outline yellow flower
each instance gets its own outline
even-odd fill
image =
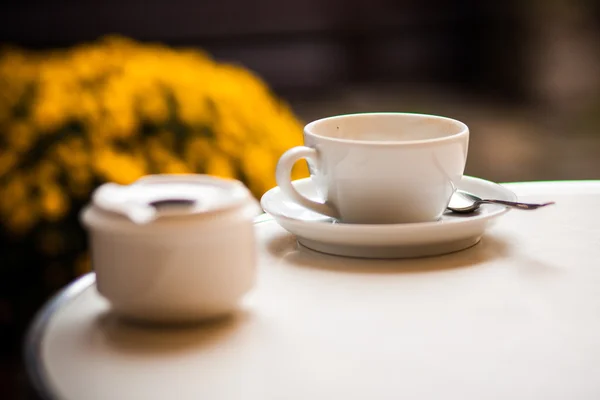
[[[35,212],[24,204],[20,204],[7,216],[6,220],[9,230],[18,235],[21,235],[28,231],[37,221],[37,216]]]
[[[44,159],[39,162],[36,169],[34,174],[34,178],[37,183],[41,185],[48,182],[55,181],[60,171],[57,165],[50,160]]]
[[[12,115],[12,114],[11,110],[14,106],[8,102],[4,101],[0,96],[0,126],[6,124]],[[0,92],[1,92],[6,89],[4,89],[1,85],[0,88]]]
[[[4,186],[0,188],[0,211],[6,214],[10,214],[16,205],[25,203],[29,193],[29,187],[24,175],[20,173],[15,173]]]
[[[227,154],[233,157],[239,158],[243,151],[243,144],[254,140],[248,135],[249,129],[242,125],[231,110],[230,110],[220,112],[220,117],[216,125],[215,130],[217,132],[216,139],[218,147]]]
[[[67,212],[69,208],[69,200],[57,185],[47,185],[42,187],[41,186],[40,201],[42,214],[45,219],[49,221],[56,221],[62,218]]]
[[[71,170],[68,176],[68,185],[71,192],[74,196],[82,198],[88,195],[91,189],[92,181],[93,178],[90,170],[86,168],[78,168]]]
[[[71,208],[71,200],[88,198],[95,183],[106,181],[128,184],[148,173],[202,173],[244,180],[257,197],[275,185],[274,170],[279,156],[289,148],[302,143],[302,127],[288,106],[272,95],[264,82],[245,68],[216,62],[206,54],[195,49],[174,49],[158,44],[144,44],[120,37],[108,37],[93,43],[80,45],[68,50],[30,52],[14,49],[0,54],[0,132],[4,146],[0,152],[0,217],[17,232],[24,232],[34,226],[40,218],[58,222],[70,213],[79,211]],[[298,178],[307,174],[305,163],[297,163],[292,176]]]
[[[292,172],[291,179],[294,180],[304,178],[309,176],[308,166],[307,166],[306,162],[299,162],[294,165]]]
[[[211,118],[210,112],[207,106],[206,100],[200,96],[197,92],[190,87],[181,87],[179,88],[175,87],[174,92],[177,110],[179,116],[184,123],[191,126],[202,124]]]
[[[165,121],[169,115],[169,109],[166,100],[165,94],[157,85],[150,85],[140,92],[137,97],[137,103],[141,118],[154,123],[160,123]]]
[[[102,116],[101,109],[98,98],[92,93],[84,90],[82,90],[78,93],[78,97],[77,99],[78,105],[76,109],[77,114],[79,115],[84,122],[91,125],[101,123]]]
[[[40,79],[37,89],[37,94],[34,98],[31,114],[34,123],[40,131],[45,133],[57,130],[71,118],[75,115],[79,107],[77,96],[78,88],[72,79],[69,69],[66,65],[56,65],[50,61],[40,72]]]
[[[59,127],[64,121],[64,117],[63,108],[60,101],[56,100],[49,96],[40,95],[33,105],[32,115],[33,121],[41,131],[51,131]]]
[[[163,164],[171,158],[171,156],[169,152],[161,142],[159,138],[153,137],[146,140],[145,145],[146,151],[150,160],[154,163]]]
[[[175,138],[173,133],[169,131],[162,131],[157,134],[156,135],[157,145],[161,146],[162,148],[171,150],[174,149],[175,145]]]
[[[231,161],[225,155],[215,151],[210,156],[207,161],[206,166],[206,174],[227,178],[236,178],[236,171]]]
[[[67,169],[72,169],[85,168],[89,163],[90,156],[85,148],[80,144],[81,138],[75,138],[62,142],[55,146],[52,153],[56,161]]]
[[[277,161],[271,152],[262,147],[256,146],[250,146],[244,150],[244,154],[242,158],[242,166],[244,173],[249,179],[248,186],[255,194],[260,195],[275,185],[275,179],[274,174],[276,162]]]
[[[146,168],[144,160],[136,158],[129,154],[121,153],[106,148],[98,151],[94,154],[93,167],[96,172],[102,179],[121,184],[130,184],[146,174]]]
[[[9,172],[16,164],[18,160],[17,156],[15,153],[7,152],[0,152],[0,177],[3,176]]]
[[[18,121],[8,128],[7,133],[8,134],[7,141],[14,150],[18,152],[22,152],[28,150],[34,142],[35,136],[33,127],[29,123],[22,121]]]
[[[171,174],[188,174],[191,172],[189,167],[181,161],[173,157],[165,162],[162,168],[164,173]]]
[[[214,151],[213,147],[211,143],[208,139],[204,138],[194,138],[188,142],[184,150],[184,158],[187,164],[191,166],[192,169],[199,171],[203,169],[207,159],[208,159],[210,153]]]
[[[110,107],[109,114],[105,116],[104,123],[106,127],[106,132],[110,133],[112,136],[124,138],[134,136],[137,128],[137,122],[132,110],[126,109],[124,105],[122,109],[118,109],[119,103],[114,102]]]
[[[222,134],[217,137],[216,144],[219,149],[223,152],[231,157],[238,158],[242,154],[243,150],[243,140],[239,141],[230,136],[225,134]]]
[[[108,81],[99,95],[99,99],[103,113],[102,123],[106,126],[106,132],[115,137],[127,137],[134,136],[138,127],[138,121],[135,115],[134,98],[134,87],[130,81],[128,81],[126,76],[119,76]]]

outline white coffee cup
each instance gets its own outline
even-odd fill
[[[469,130],[464,123],[446,117],[405,113],[366,113],[329,117],[309,123],[304,130],[304,146],[294,147],[283,154],[277,165],[276,180],[281,190],[292,200],[310,210],[339,219],[345,223],[379,224],[386,223],[405,223],[435,221],[440,218],[463,175],[468,152]],[[307,159],[312,179],[322,200],[309,199],[298,193],[290,179],[292,167],[300,159]]]

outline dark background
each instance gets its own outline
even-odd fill
[[[385,81],[404,82],[444,82],[466,87],[479,87],[498,95],[514,95],[522,90],[524,76],[518,73],[523,62],[524,43],[528,38],[525,21],[527,10],[520,8],[519,1],[485,2],[474,0],[445,1],[389,0],[356,1],[332,0],[281,1],[269,0],[241,1],[237,0],[109,1],[80,2],[76,1],[10,1],[1,6],[0,35],[7,41],[35,48],[68,46],[81,41],[91,41],[104,34],[114,32],[142,40],[157,41],[174,45],[200,46],[218,58],[239,62],[258,72],[277,90],[283,94],[309,93],[359,82]]]
[[[122,34],[143,41],[155,41],[177,46],[195,46],[203,48],[219,60],[240,63],[261,75],[277,93],[289,101],[299,117],[305,121],[334,114],[367,111],[407,111],[439,114],[461,119],[469,125],[473,134],[467,173],[498,181],[597,178],[600,172],[598,129],[600,125],[600,1],[594,0],[421,1],[417,0],[315,0],[295,1],[256,0],[90,1],[4,1],[0,7],[0,41],[35,48],[65,47],[112,33]]]
[[[188,0],[24,1],[4,0],[0,5],[0,42],[35,49],[66,47],[114,33],[140,40],[203,48],[219,60],[240,63],[256,72],[290,103],[298,116],[305,121],[334,114],[368,111],[406,111],[439,114],[460,119],[469,125],[472,132],[467,174],[497,181],[576,179],[600,179],[600,2],[580,0],[493,1],[473,0],[441,1],[395,0],[317,0],[287,1],[265,0]],[[2,333],[2,359],[0,365],[0,398],[30,398],[20,360],[20,338],[40,300],[33,300],[13,318],[17,321],[15,331]]]

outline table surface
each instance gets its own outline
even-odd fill
[[[108,304],[96,293],[93,274],[86,275],[57,295],[40,311],[30,330],[26,345],[26,360],[31,379],[45,397],[55,399],[396,399],[600,399],[600,214],[600,181],[505,184],[524,201],[556,200],[557,205],[532,212],[512,211],[500,219],[474,248],[443,256],[408,260],[361,260],[323,255],[297,247],[293,237],[268,218],[256,225],[259,238],[259,280],[238,314],[215,323],[173,328],[143,327],[121,322],[109,312]]]

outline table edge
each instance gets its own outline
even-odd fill
[[[522,181],[518,181],[498,182],[498,184],[503,185],[524,185],[553,184],[583,184],[581,183],[588,184],[600,184],[600,179],[593,179],[571,180],[566,179],[564,180],[544,180]]]
[[[80,277],[62,289],[43,305],[43,306],[34,317],[30,326],[25,336],[23,352],[25,368],[30,381],[37,392],[43,399],[54,400],[59,398],[55,393],[48,378],[48,374],[41,361],[41,348],[46,329],[53,315],[64,305],[68,303],[81,294],[95,282],[95,272],[90,272]]]

